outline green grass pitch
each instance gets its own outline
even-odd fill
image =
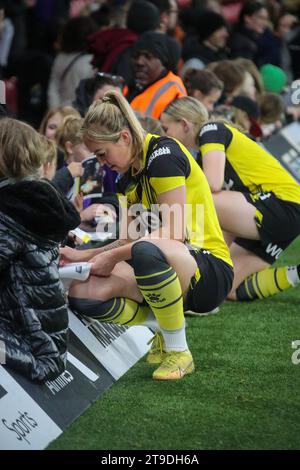
[[[188,328],[187,332],[188,340],[196,365],[196,373],[186,377],[182,381],[171,383],[158,383],[151,379],[152,368],[143,359],[102,396],[55,441],[47,448],[52,449],[134,449],[155,450],[248,449],[300,449],[300,365],[292,365],[292,340],[300,340],[300,286],[266,300],[249,303],[224,303],[219,314],[208,317],[187,317]],[[300,238],[280,258],[279,265],[300,263]]]

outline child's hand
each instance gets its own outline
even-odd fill
[[[82,176],[84,172],[84,170],[82,166],[82,163],[78,162],[73,162],[69,164],[68,167],[67,167],[73,178],[80,176]]]
[[[78,262],[82,256],[82,253],[79,251],[69,247],[60,247],[60,258],[59,265],[62,266],[74,262]]]
[[[103,204],[93,204],[87,208],[80,213],[81,219],[83,221],[89,221],[95,218],[96,217],[107,216],[113,219],[114,221],[116,218],[116,214],[114,210],[113,210],[109,207]]]
[[[76,209],[79,213],[81,213],[83,209],[83,195],[81,194],[77,194],[74,199],[73,203]]]

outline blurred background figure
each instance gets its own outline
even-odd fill
[[[156,6],[149,2],[144,0],[139,0],[131,3],[126,14],[126,24],[121,26],[113,24],[106,28],[100,29],[93,34],[88,39],[88,50],[93,56],[92,63],[97,70],[104,72],[122,76],[127,84],[132,80],[132,73],[130,61],[130,56],[132,47],[139,35],[147,31],[159,29],[160,13]]]
[[[47,138],[55,140],[55,135],[57,130],[62,124],[63,120],[66,116],[71,115],[76,117],[80,117],[80,115],[76,109],[71,106],[59,106],[49,110],[45,115],[42,120],[40,125],[39,132],[47,137]]]
[[[6,76],[6,69],[8,62],[9,55],[13,39],[14,33],[14,27],[12,21],[6,17],[5,12],[5,1],[1,0],[0,3],[0,80]]]
[[[283,125],[284,119],[284,102],[281,96],[275,93],[268,92],[261,95],[259,99],[260,113],[260,119],[259,121],[262,129],[263,137],[267,138],[281,129]]]
[[[81,80],[78,86],[75,91],[76,97],[73,103],[73,105],[80,113],[83,118],[92,102],[98,99],[101,99],[106,92],[113,89],[122,91],[124,87],[125,83],[123,77],[109,74],[104,72],[98,72],[94,77]]]
[[[87,41],[87,37],[98,28],[96,24],[90,17],[77,17],[69,20],[64,27],[62,32],[59,52],[55,58],[52,67],[48,90],[48,106],[51,108],[61,105],[71,105],[75,98],[75,90],[81,79],[87,78],[94,75],[94,70],[91,64],[92,55],[86,52]]]
[[[146,132],[157,135],[162,136],[164,135],[164,132],[162,128],[160,120],[149,117],[138,117],[139,121]]]
[[[257,140],[261,138],[263,134],[262,129],[259,123],[260,112],[260,108],[256,101],[247,96],[242,95],[238,95],[233,98],[231,105],[234,111],[232,119],[232,122],[243,129],[245,132],[255,140]]]
[[[229,58],[228,57],[228,52],[226,48],[227,42],[229,36],[228,27],[226,22],[222,15],[209,10],[204,10],[191,10],[189,13],[190,16],[188,20],[189,25],[190,25],[183,43],[182,57],[185,62],[182,71],[183,75],[188,68],[196,68],[200,69],[205,67],[209,63]]]
[[[176,0],[148,0],[157,7],[160,13],[160,21],[158,29],[160,32],[174,36],[177,24],[178,18],[178,6]]]
[[[259,67],[262,63],[260,55],[260,50],[258,46],[258,41],[260,37],[264,32],[268,24],[269,20],[268,12],[263,2],[255,1],[250,1],[245,3],[240,13],[239,20],[235,30],[232,35],[230,41],[231,57],[236,58],[241,57],[253,60]]]
[[[208,112],[212,112],[216,103],[218,102],[222,94],[223,88],[223,84],[214,73],[208,70],[202,70],[188,69],[185,74],[184,78],[184,82],[189,96],[191,96],[195,98],[201,102],[207,110]]]
[[[230,104],[233,97],[239,95],[245,83],[245,70],[239,64],[234,61],[230,60],[224,60],[211,64],[211,69],[217,77],[223,84],[223,93],[220,102],[226,104]]]
[[[65,195],[68,192],[73,183],[73,178],[76,176],[80,176],[82,172],[80,165],[76,164],[72,164],[67,167],[67,165],[64,152],[56,144],[56,134],[58,130],[67,116],[71,116],[80,119],[80,114],[76,109],[70,106],[59,106],[48,111],[43,118],[39,128],[39,132],[48,139],[55,142],[56,150],[56,177],[55,182]]]

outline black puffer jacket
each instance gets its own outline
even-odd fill
[[[73,206],[47,181],[25,181],[0,187],[0,340],[4,342],[6,353],[6,366],[18,371],[32,380],[42,381],[55,378],[64,370],[66,363],[68,319],[64,293],[58,274],[58,242],[64,239],[69,230],[79,225],[80,218]]]

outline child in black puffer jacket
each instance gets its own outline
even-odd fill
[[[5,366],[15,370],[33,380],[42,381],[53,379],[63,372],[66,366],[67,346],[68,316],[64,293],[58,272],[58,244],[67,236],[68,232],[80,224],[80,217],[71,203],[48,181],[42,178],[43,165],[45,161],[45,145],[40,136],[31,126],[13,119],[5,118],[0,121],[0,336],[1,346],[5,351]]]

